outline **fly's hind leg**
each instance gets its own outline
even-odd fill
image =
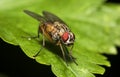
[[[27,38],[29,40],[39,38],[40,36],[41,31],[39,29],[41,28],[38,28],[37,36],[22,36],[22,38]]]

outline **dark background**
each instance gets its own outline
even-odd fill
[[[56,77],[52,72],[50,66],[48,66],[42,65],[38,63],[34,60],[27,57],[20,48],[19,46],[14,46],[9,44],[5,42],[1,39],[0,40],[0,77]],[[106,70],[106,71],[104,75],[95,75],[98,77],[120,77],[120,62],[119,64],[120,55],[119,50],[120,52],[120,47],[117,47],[116,45],[116,47],[118,51],[118,55],[104,55],[107,56],[109,61],[110,61],[112,66],[110,68],[106,67],[105,66]],[[117,3],[120,3],[120,1],[114,0],[109,0],[105,2]]]

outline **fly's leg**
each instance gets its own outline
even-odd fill
[[[37,37],[39,38],[40,37],[40,33],[42,33],[40,29],[40,25],[38,28],[38,33]]]
[[[78,65],[77,62],[76,62],[74,57],[70,54],[69,55],[70,59],[77,65]]]
[[[68,66],[67,61],[65,55],[64,49],[61,43],[60,42],[60,47],[62,52],[63,58],[65,61]]]
[[[72,50],[74,46],[74,43],[70,49],[69,55],[70,54],[72,54]]]
[[[44,36],[43,34],[43,39],[42,46],[38,52],[33,56],[34,58],[38,56],[41,50],[44,48],[45,44]]]
[[[27,38],[28,40],[35,39],[41,37],[39,36],[41,32],[39,29],[41,28],[38,28],[38,33],[37,31],[38,35],[36,36],[22,36],[22,38]]]
[[[72,50],[74,45],[73,44],[71,48],[70,49],[70,50],[69,54],[68,54],[71,60],[77,65],[78,65],[76,61],[75,60],[75,59],[72,55]]]
[[[38,52],[32,57],[35,58],[39,55],[40,51],[43,49],[43,45]]]
[[[61,43],[59,44],[62,52],[63,58],[65,61],[67,65],[68,65],[66,57],[67,54],[69,58],[69,59],[77,65],[78,65],[76,61],[75,60],[75,59],[72,55],[71,53],[73,46],[71,47],[70,52],[68,51],[66,47],[62,44]]]
[[[38,52],[33,56],[34,58],[38,56],[40,52],[43,48],[45,46],[45,42],[44,33],[44,29],[42,30],[43,32],[43,37],[42,35],[43,39],[42,42],[42,46]],[[38,38],[41,32],[40,27],[38,30]]]

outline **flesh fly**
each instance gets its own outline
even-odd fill
[[[39,39],[39,35],[42,34],[43,36],[43,48],[45,45],[45,41],[44,37],[45,37],[52,43],[58,46],[60,46],[61,51],[63,56],[63,58],[66,62],[67,64],[66,53],[72,62],[73,61],[76,65],[77,63],[76,64],[75,59],[71,54],[72,49],[74,44],[75,38],[75,36],[73,32],[71,32],[71,31],[68,27],[66,23],[63,22],[60,18],[53,14],[49,12],[45,11],[41,12],[43,13],[43,16],[27,10],[24,10],[25,13],[32,17],[40,22],[40,24],[38,30],[38,37]],[[71,46],[71,47],[70,51],[68,51],[67,46]],[[34,56],[35,57],[39,54],[41,50]]]

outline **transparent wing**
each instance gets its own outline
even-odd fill
[[[43,11],[43,14],[47,21],[52,22],[53,22],[57,21],[61,23],[66,24],[65,22],[60,19],[60,18],[53,14],[49,12],[45,11]]]
[[[30,11],[26,10],[24,10],[24,12],[37,20],[41,22],[46,22],[45,18],[40,15]]]

